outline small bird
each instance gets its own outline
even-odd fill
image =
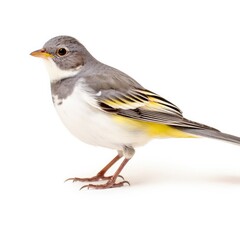
[[[117,150],[118,154],[95,176],[90,178],[80,178],[78,177],[66,179],[68,180],[86,182],[90,183],[105,180],[105,183],[84,185],[82,188],[104,189],[123,186],[125,184],[130,184],[120,174],[122,170],[129,160],[133,157],[136,147],[144,145],[152,139],[169,137],[180,138],[188,138],[205,137],[217,139],[240,144],[240,138],[229,134],[223,133],[216,129],[184,118],[180,109],[169,101],[155,93],[146,89],[128,75],[110,66],[106,65],[95,59],[81,43],[73,37],[67,36],[57,36],[46,42],[42,49],[32,52],[32,56],[43,58],[49,74],[51,85],[51,92],[54,105],[61,119],[70,132],[85,143]],[[105,174],[120,158],[124,158],[119,167],[112,176],[106,176]],[[123,179],[119,182],[117,180],[118,176]]]

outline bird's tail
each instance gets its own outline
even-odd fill
[[[229,134],[223,133],[215,129],[205,129],[189,128],[185,127],[187,128],[182,127],[181,130],[181,131],[192,134],[198,136],[210,138],[221,140],[237,144],[240,144],[240,137],[234,136]]]

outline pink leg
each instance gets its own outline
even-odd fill
[[[116,180],[122,170],[127,163],[130,159],[125,158],[117,170],[114,174],[113,176],[109,177],[109,180],[104,184],[94,185],[96,184],[90,184],[84,185],[81,189],[85,188],[100,189],[104,189],[116,187],[120,187],[124,185],[125,183],[130,185],[131,184],[127,181],[123,181],[116,183]]]
[[[69,178],[64,181],[67,181],[72,180],[74,182],[78,181],[83,182],[92,182],[102,180],[109,180],[113,177],[111,176],[105,176],[105,174],[118,160],[122,157],[122,153],[120,151],[117,156],[110,161],[100,172],[98,172],[96,176],[89,178],[80,178],[76,177],[72,178]],[[119,177],[124,178],[118,175],[116,178],[119,176]]]

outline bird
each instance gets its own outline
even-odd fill
[[[157,138],[193,138],[204,137],[216,139],[238,144],[240,144],[240,137],[234,136],[220,131],[212,127],[193,121],[189,120],[183,116],[182,111],[175,105],[156,93],[145,88],[130,76],[119,70],[103,63],[99,61],[75,38],[63,35],[57,36],[47,41],[41,49],[31,52],[30,55],[41,58],[44,60],[50,79],[52,99],[57,112],[63,123],[75,137],[88,144],[112,149],[117,151],[117,155],[103,168],[93,177],[85,178],[75,177],[66,179],[74,181],[89,182],[81,188],[100,189],[105,189],[124,186],[126,184],[130,184],[120,174],[125,166],[134,155],[136,147],[143,146],[151,140]],[[111,175],[106,175],[106,173],[119,159],[123,159],[116,171]],[[120,176],[121,181],[117,181]]]

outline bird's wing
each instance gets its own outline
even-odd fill
[[[170,102],[156,94],[152,92],[145,89],[140,89],[134,88],[124,92],[116,90],[108,90],[102,91],[100,96],[97,99],[100,106],[103,110],[108,111],[129,110],[139,109],[149,111],[166,113],[179,116],[183,116],[179,108]]]
[[[129,118],[143,121],[159,123],[182,128],[207,129],[212,129],[212,128],[202,124],[195,122],[189,120],[184,118],[180,109],[176,106],[170,102],[156,94],[148,90],[144,89],[139,89],[135,88],[125,92],[114,90],[104,90],[98,93],[96,98],[99,108],[103,111],[125,117]]]
[[[109,113],[118,115],[142,121],[153,122],[174,126],[199,128],[201,125],[183,118],[181,110],[176,106],[170,102],[156,94],[146,89],[141,89],[135,88],[124,92],[111,89],[109,90],[103,90],[99,92],[95,98],[97,99],[98,106],[101,110]]]

